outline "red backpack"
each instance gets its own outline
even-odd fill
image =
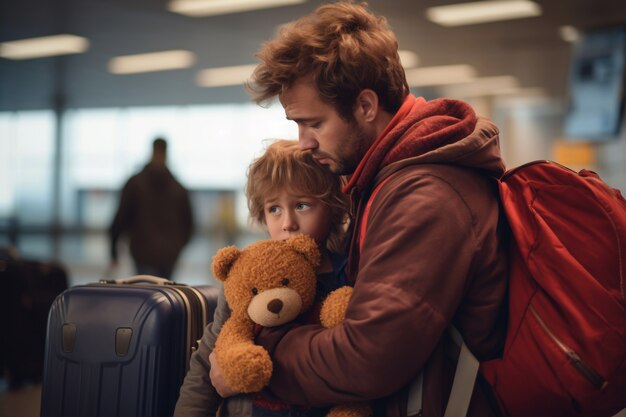
[[[499,180],[500,197],[512,232],[510,248],[509,319],[503,358],[480,364],[480,372],[492,386],[503,414],[512,417],[611,416],[626,407],[626,314],[625,287],[626,265],[626,202],[618,190],[610,188],[595,173],[585,170],[576,172],[551,161],[535,161],[508,171]],[[363,216],[360,240],[364,239],[369,207],[382,183],[378,185],[370,197]]]
[[[509,171],[499,180],[500,196],[512,232],[509,295],[509,322],[503,358],[481,364],[481,371],[494,389],[503,412],[509,416],[610,416],[626,407],[626,312],[625,289],[626,265],[626,202],[618,190],[610,188],[594,172],[583,170],[578,173],[552,162],[538,161]]]

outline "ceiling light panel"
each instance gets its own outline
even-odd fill
[[[16,60],[20,60],[64,55],[82,53],[86,51],[89,47],[89,42],[86,38],[69,34],[61,34],[51,36],[32,38],[12,41],[0,43],[0,57]]]
[[[167,51],[140,54],[120,56],[110,59],[108,67],[110,72],[116,74],[126,74],[150,72],[179,69],[191,67],[195,61],[195,56],[192,52],[184,50],[171,50]]]
[[[461,64],[459,65],[454,65],[425,67],[405,70],[407,81],[410,87],[423,87],[458,83],[470,81],[476,77],[476,70],[470,65]]]
[[[538,16],[541,15],[541,7],[535,2],[528,0],[492,0],[455,4],[428,8],[426,11],[426,17],[433,22],[445,26],[458,26],[522,18]]]
[[[203,70],[199,72],[196,80],[198,85],[204,87],[216,87],[236,85],[243,85],[245,81],[249,79],[257,65],[258,64],[252,64],[248,65],[244,65],[227,67],[212,68]]]
[[[419,63],[419,59],[417,54],[414,52],[407,50],[399,50],[398,52],[400,60],[402,65],[405,69],[410,68],[416,67]]]
[[[504,76],[497,76],[477,78],[469,82],[446,86],[441,89],[442,95],[448,97],[472,97],[505,94],[510,94],[516,91],[520,85],[519,80],[515,77],[506,75]]]
[[[193,17],[220,15],[270,8],[285,6],[303,3],[307,0],[171,0],[167,7],[169,11]]]
[[[559,35],[561,39],[567,42],[572,42],[570,43],[577,42],[580,38],[580,32],[574,27],[570,25],[567,25],[559,27]]]

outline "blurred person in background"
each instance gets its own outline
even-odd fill
[[[163,138],[156,138],[153,142],[151,159],[140,172],[134,175],[127,181],[122,190],[119,207],[109,230],[111,263],[110,270],[115,270],[118,265],[118,257],[117,242],[122,237],[127,237],[129,241],[129,249],[135,265],[136,273],[140,275],[153,275],[170,279],[177,261],[182,250],[191,238],[193,227],[193,215],[188,191],[177,181],[166,165],[167,143]]]

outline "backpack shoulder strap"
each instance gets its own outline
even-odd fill
[[[453,383],[444,416],[445,417],[466,416],[469,407],[479,367],[479,362],[464,342],[461,335],[455,327],[451,325],[447,328],[455,344],[460,346],[460,351],[456,369],[455,371]]]

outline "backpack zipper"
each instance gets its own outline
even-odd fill
[[[529,305],[530,311],[547,334],[568,357],[570,362],[575,369],[596,388],[600,390],[604,389],[607,383],[605,379],[593,368],[582,360],[577,353],[566,345],[555,335],[541,318],[533,306]]]

